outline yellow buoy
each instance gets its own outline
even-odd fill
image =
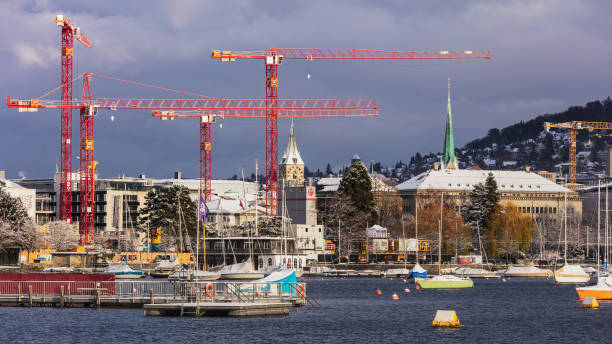
[[[598,309],[599,307],[597,300],[593,297],[586,297],[582,302],[580,306],[582,308],[587,308]]]
[[[432,323],[432,327],[450,327],[454,328],[463,327],[460,322],[457,316],[455,311],[451,310],[438,310]]]

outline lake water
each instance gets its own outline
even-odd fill
[[[405,285],[401,279],[308,279],[308,293],[321,304],[321,308],[292,309],[290,316],[250,318],[210,318],[144,317],[142,309],[114,309],[0,308],[2,343],[113,343],[120,342],[141,343],[204,342],[227,343],[436,343],[612,343],[612,303],[601,302],[599,310],[581,309],[573,286],[555,285],[552,280],[511,278],[505,284],[498,280],[475,280],[473,290],[415,290],[412,284],[410,293],[403,293]],[[458,329],[436,329],[429,327],[437,309],[455,310],[465,327]],[[399,301],[390,300],[394,292],[399,295]],[[383,296],[374,295],[377,288],[382,290]]]

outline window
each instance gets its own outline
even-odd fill
[[[272,258],[268,258],[268,266],[272,266]]]
[[[321,228],[319,228],[318,232],[320,233],[321,232]]]
[[[305,228],[305,232],[308,233],[308,228]]]

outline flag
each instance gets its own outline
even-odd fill
[[[205,224],[207,221],[207,215],[209,211],[209,210],[201,194],[200,193],[198,209],[197,214],[199,219],[202,219]]]
[[[239,197],[239,203],[240,207],[244,210],[246,209],[241,199]]]

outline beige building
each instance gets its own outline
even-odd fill
[[[523,171],[477,170],[432,169],[396,186],[402,198],[404,211],[414,212],[415,200],[428,197],[434,194],[444,193],[445,198],[453,199],[459,207],[469,200],[469,194],[477,183],[484,183],[488,174],[492,173],[497,183],[501,203],[511,203],[518,207],[519,211],[525,214],[533,214],[536,218],[563,213],[565,199],[567,198],[568,215],[582,216],[582,199],[578,194],[535,173]]]

